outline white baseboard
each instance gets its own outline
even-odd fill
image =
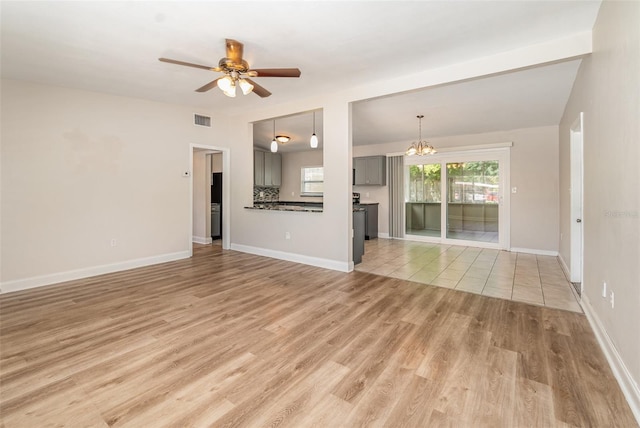
[[[344,262],[321,258],[306,256],[298,254],[256,247],[238,244],[231,244],[231,249],[234,250],[251,254],[257,255],[304,264],[310,265],[333,270],[345,272],[349,272],[353,270],[353,262]]]
[[[103,265],[56,273],[16,280],[2,282],[0,285],[0,293],[9,293],[69,281],[115,272],[167,262],[191,257],[190,250],[172,253]]]
[[[387,239],[389,239],[389,235],[390,234],[386,233],[379,232],[378,234],[378,238]]]
[[[558,251],[541,250],[537,249],[519,248],[515,247],[511,247],[509,252],[514,252],[532,254],[537,255],[552,256],[556,257],[559,255]]]
[[[615,377],[616,378],[638,424],[640,425],[640,389],[637,383],[633,378],[606,331],[598,316],[593,309],[586,295],[583,295],[580,303],[589,322],[611,368]]]
[[[569,279],[571,278],[570,270],[561,254],[560,253],[558,257],[560,262],[561,267],[564,272],[566,278]]]
[[[194,243],[207,245],[212,243],[213,241],[211,237],[204,237],[192,236],[192,242]]]

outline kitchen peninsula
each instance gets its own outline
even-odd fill
[[[254,201],[253,206],[244,208],[248,209],[278,211],[316,212],[323,212],[323,203],[321,202],[288,201]]]

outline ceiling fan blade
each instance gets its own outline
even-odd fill
[[[179,65],[186,66],[203,69],[205,70],[216,71],[220,71],[220,67],[214,67],[202,65],[191,63],[181,61],[165,58],[159,58],[159,61],[175,64]]]
[[[254,77],[300,77],[301,71],[297,68],[273,68],[271,69],[252,69],[247,72]]]
[[[226,57],[232,60],[233,63],[239,64],[242,62],[243,50],[243,45],[242,43],[232,39],[226,39]]]
[[[251,91],[255,93],[261,97],[267,97],[271,95],[271,92],[270,92],[266,89],[254,81],[248,78],[245,78],[245,80],[254,86],[253,91]]]
[[[218,78],[197,89],[196,88],[196,92],[204,92],[208,91],[213,88],[217,86],[217,83],[220,78]]]

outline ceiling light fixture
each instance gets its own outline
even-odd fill
[[[240,77],[239,73],[233,71],[225,76],[217,80],[217,85],[223,92],[226,96],[231,97],[236,97],[236,89],[238,85],[245,96],[246,95],[252,92],[255,86],[245,79]]]
[[[276,153],[278,150],[278,141],[276,140],[275,129],[275,118],[273,121],[273,134],[274,136],[272,142],[271,140],[271,144],[270,148],[271,152]]]
[[[275,136],[275,138],[278,142],[283,144],[289,142],[291,138],[285,135],[279,135]]]
[[[318,147],[318,138],[315,132],[315,110],[313,113],[313,133],[310,139],[310,144],[311,148],[315,148],[314,149]]]
[[[413,142],[407,150],[405,154],[408,156],[419,155],[417,156],[429,155],[437,153],[434,147],[430,145],[427,141],[423,141],[421,135],[421,122],[424,115],[415,116],[419,119],[419,137],[417,142]]]

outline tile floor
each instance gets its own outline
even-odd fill
[[[356,265],[355,270],[367,272],[484,295],[577,312],[582,312],[571,283],[566,278],[557,257],[536,255],[470,247],[435,244],[379,238],[365,242],[365,252],[362,263]]]

